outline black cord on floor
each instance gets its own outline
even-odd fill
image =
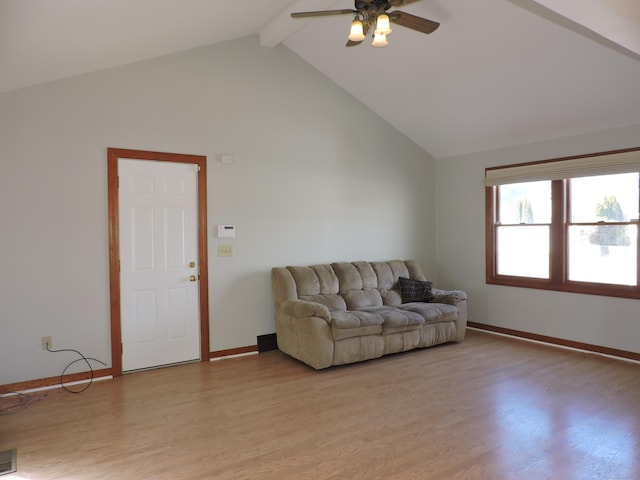
[[[94,358],[89,357],[85,357],[82,353],[77,350],[73,349],[62,349],[52,350],[47,346],[46,351],[53,353],[66,352],[70,352],[78,354],[81,357],[71,362],[65,367],[60,376],[60,384],[63,389],[70,393],[81,393],[88,389],[93,382],[94,378],[94,372],[92,367],[89,361],[91,360],[100,363],[106,367],[106,363]],[[67,387],[64,383],[64,376],[69,368],[76,363],[84,360],[90,371],[90,379],[88,383],[82,388],[78,390],[72,390]]]
[[[47,347],[46,350],[51,353],[70,352],[78,354],[81,357],[72,361],[65,367],[60,376],[60,384],[63,389],[70,393],[81,393],[88,389],[93,382],[94,376],[94,371],[89,361],[94,361],[100,363],[106,367],[106,363],[94,358],[86,357],[80,352],[74,349],[64,349],[52,350]],[[14,400],[9,402],[4,401],[0,401],[0,415],[11,415],[16,414],[26,409],[32,404],[47,397],[47,394],[35,397],[21,392],[11,392],[9,393],[0,394],[0,400],[9,399]],[[69,368],[76,363],[84,360],[90,371],[90,380],[84,387],[78,390],[70,390],[64,383],[64,376]]]
[[[34,402],[42,400],[47,397],[47,393],[37,396],[30,396],[21,392],[10,392],[8,393],[0,394],[0,415],[11,415],[16,414],[24,410],[33,404]],[[2,399],[10,399],[14,401],[3,402]]]

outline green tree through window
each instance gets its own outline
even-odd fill
[[[524,223],[529,224],[534,223],[533,210],[530,202],[526,197],[522,200],[517,200],[516,205],[515,203],[517,223]]]
[[[605,256],[609,254],[609,246],[630,246],[630,239],[627,234],[625,225],[598,225],[590,235],[589,239],[591,244],[600,245],[601,251],[601,255]],[[618,201],[614,195],[609,195],[604,198],[602,202],[597,204],[596,209],[596,217],[602,221],[615,222],[622,222],[626,221],[624,213]]]

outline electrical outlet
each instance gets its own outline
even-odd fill
[[[42,337],[42,349],[44,350],[51,349],[53,348],[52,343],[52,337],[50,336],[45,336],[47,337]]]
[[[233,255],[233,246],[231,245],[218,245],[218,257],[232,257]]]

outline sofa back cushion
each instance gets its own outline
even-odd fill
[[[380,292],[383,302],[385,306],[396,306],[402,304],[402,299],[400,294],[398,277],[409,277],[409,271],[406,262],[397,260],[386,262],[371,262],[372,268],[376,274],[378,281],[377,287]]]
[[[300,300],[308,301],[312,302],[319,303],[325,306],[331,311],[342,311],[347,310],[347,305],[345,301],[341,295],[337,294],[329,294],[327,295],[310,295],[306,296],[304,295],[299,297]]]
[[[352,290],[341,295],[345,301],[348,310],[360,310],[366,308],[383,306],[383,299],[378,289],[365,289],[361,290]]]
[[[318,295],[335,294],[339,293],[339,287],[338,278],[330,265],[314,265],[309,267],[290,266],[286,268],[291,272],[296,284],[298,297],[310,295]]]
[[[339,281],[339,289],[340,293],[344,299],[348,310],[358,310],[363,308],[381,306],[383,305],[382,298],[377,288],[377,277],[369,262],[342,262],[332,264],[333,269]]]
[[[338,262],[328,265],[315,265],[303,267],[293,266],[286,267],[295,282],[298,299],[321,303],[331,310],[357,310],[370,307],[389,306],[396,306],[402,303],[398,278],[403,277],[425,280],[417,263],[413,261],[394,260],[386,262]]]
[[[297,291],[297,295],[300,300],[310,301],[320,303],[324,305],[331,310],[346,310],[346,305],[344,300],[339,293],[339,283],[338,278],[330,265],[314,265],[307,267],[297,267],[293,266],[287,267],[295,282]]]
[[[340,294],[354,290],[371,289],[379,287],[377,277],[370,263],[360,261],[350,263],[346,262],[334,263],[331,265],[339,281]]]

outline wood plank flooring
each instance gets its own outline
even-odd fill
[[[18,449],[18,473],[1,478],[37,480],[140,479],[503,479],[583,479],[634,480],[640,479],[640,364],[511,339],[469,329],[466,341],[317,372],[277,351],[208,363],[192,364],[133,374],[93,384],[85,393],[72,395],[58,389],[18,414],[0,417],[0,450]]]

